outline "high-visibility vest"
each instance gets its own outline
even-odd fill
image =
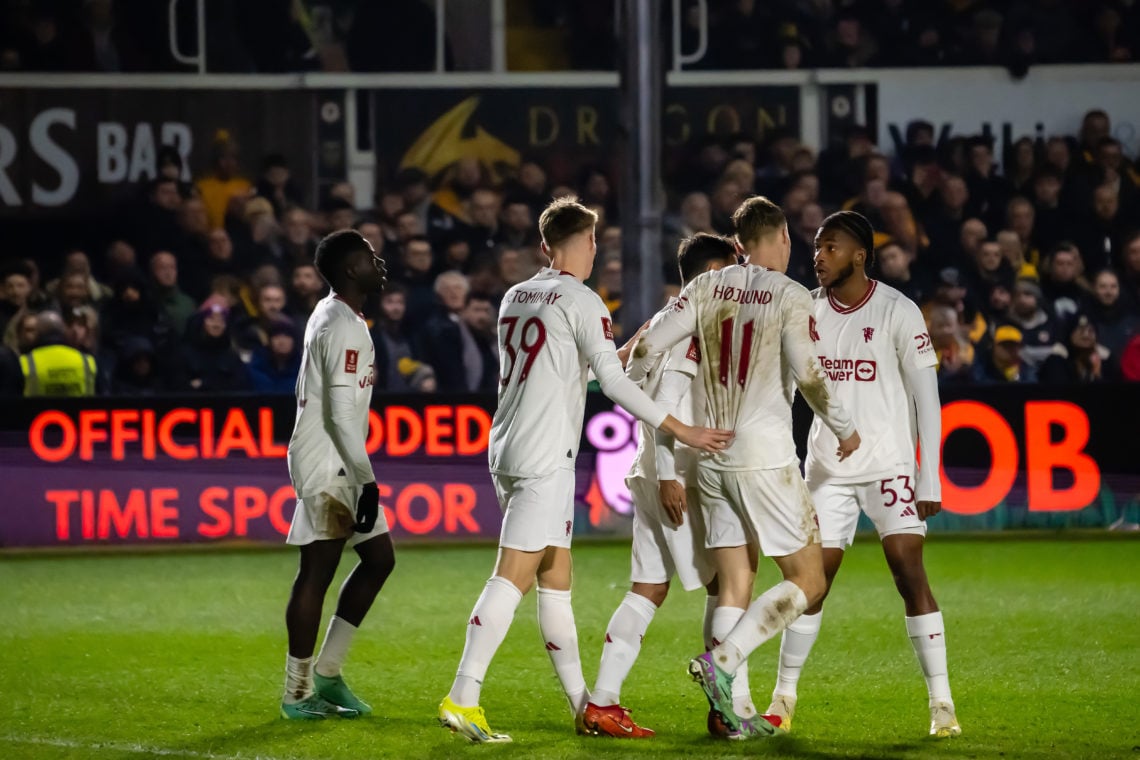
[[[19,358],[25,380],[24,396],[95,396],[96,360],[90,355],[65,345],[49,345],[37,348]]]

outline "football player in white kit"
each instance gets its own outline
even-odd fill
[[[700,275],[684,289],[673,311],[646,331],[634,351],[630,377],[637,379],[655,355],[696,334],[702,351],[701,374],[709,423],[736,430],[736,438],[728,448],[701,459],[698,469],[699,501],[708,521],[708,546],[712,549],[720,594],[714,623],[724,627],[718,646],[690,661],[690,671],[731,733],[743,738],[778,733],[778,726],[737,714],[733,690],[734,674],[752,652],[821,598],[825,587],[815,511],[800,472],[791,430],[792,379],[812,408],[837,435],[837,446],[829,455],[843,460],[859,447],[860,439],[850,415],[827,390],[814,356],[809,335],[811,300],[807,290],[784,275],[790,253],[790,239],[783,211],[764,197],[747,199],[733,216],[740,243],[749,254],[749,262]],[[784,580],[751,602],[757,549],[777,563]]]
[[[811,428],[805,469],[807,483],[818,512],[828,590],[854,537],[860,510],[870,518],[880,535],[886,560],[905,606],[905,625],[928,686],[932,736],[945,737],[960,734],[948,681],[945,632],[942,616],[929,587],[922,556],[927,519],[941,511],[940,468],[941,413],[936,374],[936,355],[919,308],[899,291],[867,277],[864,269],[873,258],[873,228],[867,219],[855,212],[841,211],[825,219],[815,238],[815,269],[822,287],[813,292],[813,343],[830,393],[851,410],[864,441],[860,451],[842,462],[829,455],[836,438],[817,416]],[[822,598],[784,632],[777,683],[768,712],[789,728],[795,710],[797,681],[821,626]],[[923,463],[916,465],[915,427]]]
[[[286,542],[300,548],[300,563],[287,608],[288,653],[282,715],[291,719],[319,719],[329,716],[354,717],[371,712],[371,708],[352,693],[341,676],[341,666],[355,632],[394,567],[394,551],[385,519],[379,508],[378,489],[365,444],[374,378],[374,348],[367,325],[360,313],[367,296],[380,292],[385,284],[385,266],[366,239],[354,230],[342,230],[326,236],[317,247],[314,264],[331,288],[330,294],[318,303],[306,326],[302,364],[296,387],[297,417],[288,448],[288,469],[298,499]],[[316,663],[313,656],[324,599],[346,545],[354,548],[360,560],[343,584]]]
[[[711,561],[706,552],[704,520],[700,509],[694,506],[697,452],[685,446],[672,447],[663,434],[643,422],[638,424],[638,449],[627,480],[634,508],[632,535],[631,587],[607,625],[597,679],[584,715],[585,726],[593,733],[623,738],[648,738],[656,732],[636,724],[620,702],[620,689],[640,652],[641,642],[655,614],[667,596],[674,573],[685,590],[707,589],[704,641],[709,643],[712,612],[716,605],[717,589]],[[689,343],[681,342],[655,363],[641,385],[644,391],[679,419],[692,425],[704,419],[704,400],[693,380],[699,370],[699,344],[694,337]],[[678,257],[682,286],[703,272],[736,264],[736,251],[732,240],[715,235],[699,233],[680,242]],[[672,309],[675,297],[653,318],[660,320]]]
[[[542,249],[553,264],[504,294],[499,317],[500,388],[489,440],[490,472],[504,513],[496,567],[469,617],[463,654],[451,690],[439,706],[440,724],[474,742],[506,742],[511,737],[491,731],[479,702],[482,683],[491,660],[506,634],[520,600],[537,580],[539,622],[544,642],[579,728],[589,695],[582,673],[570,593],[572,569],[570,551],[573,530],[575,465],[583,421],[588,373],[591,368],[606,395],[638,418],[693,447],[711,451],[724,449],[733,433],[690,427],[667,414],[626,377],[614,346],[611,318],[599,296],[583,284],[592,271],[596,250],[594,213],[570,197],[553,200],[539,218]]]

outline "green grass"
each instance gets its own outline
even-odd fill
[[[850,553],[825,614],[825,625],[801,686],[795,734],[787,739],[719,744],[704,735],[705,699],[684,672],[687,658],[699,650],[703,595],[675,592],[655,619],[622,696],[638,720],[660,732],[656,739],[639,743],[575,736],[556,678],[539,641],[533,595],[527,596],[490,671],[482,697],[493,727],[513,734],[513,745],[474,747],[436,727],[436,706],[449,686],[462,649],[465,619],[490,570],[493,547],[402,548],[395,573],[356,640],[346,670],[351,683],[377,710],[371,719],[299,724],[276,718],[286,650],[283,611],[296,560],[291,552],[0,557],[0,695],[0,758],[137,758],[142,756],[244,758],[632,757],[741,756],[832,758],[1140,757],[1140,543],[1135,541],[1033,540],[934,540],[927,549],[928,570],[947,619],[951,680],[965,736],[942,744],[928,741],[925,685],[904,631],[900,605],[874,540],[861,540]],[[628,547],[607,544],[576,547],[575,606],[587,682],[595,676],[604,625],[626,590]],[[779,643],[771,641],[752,656],[753,688],[759,707],[767,705]],[[774,569],[764,568],[761,585],[775,581]]]

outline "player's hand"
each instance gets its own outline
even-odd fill
[[[379,513],[379,495],[377,483],[373,482],[364,485],[356,506],[356,523],[353,530],[362,533],[368,533],[373,530]]]
[[[649,326],[650,322],[648,319],[627,342],[620,347],[617,351],[618,356],[624,369],[627,366],[629,358],[640,337]]]
[[[861,444],[861,440],[857,431],[847,438],[839,442],[837,453],[839,461],[843,461],[857,450]]]
[[[924,521],[928,518],[937,514],[941,511],[942,506],[940,501],[919,500],[916,505],[919,519]]]
[[[684,514],[687,510],[685,488],[678,480],[665,480],[659,482],[659,494],[662,506],[671,521],[677,526],[683,525]]]
[[[671,432],[677,440],[691,447],[712,453],[721,452],[730,446],[735,435],[733,431],[690,426],[679,424],[677,430]]]

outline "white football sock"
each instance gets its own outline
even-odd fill
[[[621,687],[639,654],[643,637],[655,614],[657,607],[648,599],[631,591],[626,595],[607,625],[604,645],[596,682],[590,701],[599,706],[619,705]]]
[[[907,632],[922,669],[928,689],[930,705],[943,701],[952,703],[948,674],[945,632],[942,613],[938,611],[928,614],[905,618]]]
[[[357,627],[334,615],[330,620],[322,646],[315,665],[315,672],[324,677],[334,677],[340,675],[344,659],[356,631]]]
[[[757,712],[751,697],[748,675],[748,664],[746,658],[742,658],[735,670],[732,691],[734,710],[741,718],[752,718]],[[713,613],[711,630],[712,634],[712,640],[715,646],[726,639],[745,614],[745,610],[737,607],[717,607]]]
[[[475,706],[479,704],[481,686],[490,663],[511,625],[515,611],[523,596],[521,591],[510,581],[499,576],[493,576],[487,582],[473,609],[467,625],[465,647],[449,696],[458,706]]]
[[[712,625],[713,617],[719,601],[719,597],[714,595],[706,595],[705,610],[702,625],[702,633],[704,646],[706,651],[711,650],[715,645],[713,642]]]
[[[564,690],[574,715],[581,714],[590,698],[582,672],[570,590],[559,590],[538,588],[537,608],[540,629],[546,649]]]
[[[822,611],[813,615],[803,614],[786,627],[782,635],[777,684],[772,696],[785,695],[793,697],[797,696],[797,685],[805,662],[818,636],[821,627]]]
[[[802,590],[792,582],[785,580],[768,590],[752,602],[739,623],[721,644],[713,650],[714,660],[722,670],[731,671],[738,667],[754,650],[780,632],[791,622],[801,615],[808,606],[807,599]]]
[[[287,704],[295,704],[309,698],[313,693],[313,681],[312,676],[313,658],[296,658],[287,654],[287,661],[285,687],[283,701]]]

